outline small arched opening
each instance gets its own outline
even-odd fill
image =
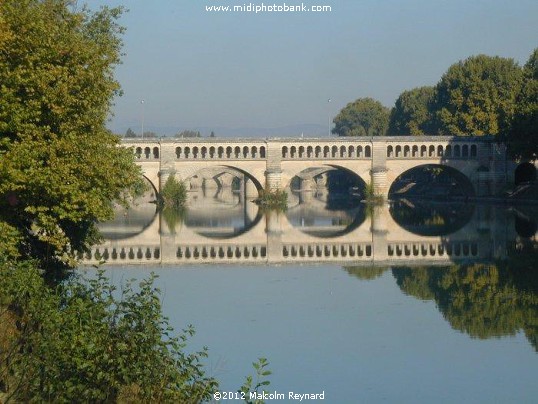
[[[516,186],[527,182],[532,182],[536,181],[537,176],[537,172],[536,167],[531,163],[527,162],[521,164],[516,168],[515,173],[515,178],[514,178]]]

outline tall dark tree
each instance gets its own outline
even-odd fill
[[[342,136],[382,136],[386,134],[388,126],[390,110],[384,106],[378,101],[371,98],[360,98],[344,107],[337,116],[333,120],[334,126],[332,133]]]
[[[125,138],[136,138],[137,136],[137,134],[130,128],[128,128],[125,134]]]
[[[463,136],[500,135],[508,131],[516,110],[516,98],[520,91],[523,78],[522,70],[513,59],[479,55],[470,57],[451,66],[437,85],[434,106],[437,120],[441,134]]]
[[[395,105],[391,111],[388,134],[400,136],[405,135],[429,135],[434,134],[435,130],[433,122],[433,116],[431,110],[435,90],[434,87],[425,86],[402,92],[396,101]]]
[[[524,67],[524,81],[521,91],[518,96],[515,117],[510,131],[506,139],[512,156],[519,159],[536,159],[538,156],[538,47],[531,55]]]

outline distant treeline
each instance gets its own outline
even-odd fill
[[[156,133],[152,131],[144,131],[144,135],[141,136],[135,132],[129,127],[123,137],[128,138],[135,138],[139,137],[148,138],[153,138],[166,137]],[[203,137],[199,131],[189,130],[184,130],[173,135],[174,138],[196,138]],[[208,137],[216,137],[215,132],[212,130]]]

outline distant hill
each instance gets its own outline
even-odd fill
[[[328,126],[313,124],[298,124],[272,128],[264,128],[244,127],[238,128],[216,127],[168,127],[150,126],[144,127],[144,131],[150,131],[162,136],[171,136],[184,130],[189,130],[198,131],[205,137],[209,137],[212,130],[217,137],[224,137],[228,138],[233,137],[259,138],[272,137],[301,137],[302,134],[305,137],[329,137]],[[112,127],[111,130],[115,133],[122,135],[126,133],[128,127]],[[140,131],[139,125],[132,125],[131,128],[134,132]]]

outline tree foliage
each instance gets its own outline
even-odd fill
[[[342,136],[382,136],[386,134],[389,122],[389,117],[390,111],[378,101],[371,98],[360,98],[344,107],[337,116],[333,120],[334,126],[332,133]]]
[[[170,208],[178,209],[184,207],[187,197],[187,191],[186,187],[184,183],[175,179],[174,175],[170,175],[167,180],[162,190],[160,197],[160,204],[165,207]]]
[[[509,133],[505,138],[509,146],[509,151],[514,158],[521,159],[536,159],[538,155],[538,47],[531,55],[524,67],[524,77],[522,89],[517,98],[517,105],[513,123]]]
[[[429,135],[434,134],[435,130],[431,108],[435,90],[434,87],[425,86],[406,91],[401,94],[396,101],[395,105],[391,111],[388,134],[400,136],[405,135]]]
[[[177,337],[172,336],[168,321],[161,313],[159,290],[153,287],[153,277],[136,285],[129,283],[119,293],[101,273],[94,279],[86,280],[76,278],[55,290],[45,285],[41,273],[26,263],[24,267],[1,266],[0,315],[0,401],[29,402],[168,402],[197,403],[209,399],[218,384],[213,378],[206,376],[201,362],[206,356],[206,350],[192,353],[185,353],[186,340],[195,333],[190,327]]]
[[[288,193],[284,190],[273,190],[275,191],[261,189],[259,193],[259,197],[253,201],[260,207],[260,209],[268,214],[270,211],[283,212],[287,211],[288,199]]]
[[[511,122],[516,110],[516,99],[521,87],[523,74],[521,69],[514,60],[496,56],[476,55],[452,65],[437,84],[434,102],[434,108],[439,129],[441,134],[462,136],[501,135],[509,130]]]
[[[126,138],[136,138],[137,136],[137,134],[130,128],[128,128],[124,136]]]
[[[174,135],[174,137],[179,138],[197,138],[201,137],[201,133],[199,131],[189,130],[185,130],[183,131],[178,133]]]
[[[256,372],[256,379],[252,376],[247,376],[245,381],[239,390],[243,395],[247,404],[264,404],[265,401],[259,396],[263,397],[264,394],[270,394],[264,387],[269,385],[270,381],[266,378],[273,373],[268,368],[269,363],[266,358],[258,358],[257,362],[251,363]],[[252,401],[251,396],[255,397]]]
[[[53,266],[59,263],[74,265],[75,251],[83,251],[98,237],[94,222],[111,218],[113,213],[112,206],[114,201],[124,202],[129,195],[142,187],[139,171],[134,164],[131,151],[118,147],[119,139],[104,128],[113,96],[119,93],[119,86],[113,76],[114,66],[119,63],[122,28],[115,23],[122,10],[105,8],[93,14],[85,9],[78,10],[69,0],[3,0],[0,5],[0,221],[4,227],[18,233],[12,240],[23,257],[38,257],[44,267]]]

